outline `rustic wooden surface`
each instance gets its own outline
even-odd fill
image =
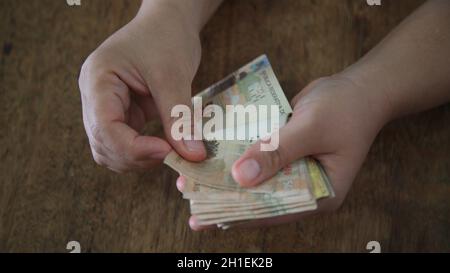
[[[65,252],[66,243],[71,240],[80,241],[83,251],[96,252],[198,252],[248,252],[322,252],[349,251],[364,252],[368,241],[379,240],[383,251],[419,252],[450,251],[450,105],[391,123],[378,137],[343,206],[336,214],[315,216],[301,222],[272,228],[248,230],[214,231],[199,233],[191,232],[187,225],[188,203],[182,199],[175,186],[176,174],[165,166],[141,174],[118,175],[95,165],[91,157],[82,123],[77,79],[79,69],[84,59],[98,44],[132,17],[138,8],[139,1],[116,0],[82,1],[82,7],[69,7],[64,0],[1,0],[0,5],[0,106],[0,252]],[[327,0],[237,1],[227,0],[203,32],[203,58],[194,86],[194,90],[201,90],[260,54],[267,53],[286,93],[291,97],[313,79],[339,71],[359,58],[423,1],[383,0],[382,7],[368,7],[363,0],[333,1]]]

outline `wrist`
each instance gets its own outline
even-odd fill
[[[220,4],[222,0],[182,0],[184,1],[176,0],[143,0],[139,11],[137,17],[148,18],[155,16],[164,20],[170,20],[175,19],[183,21],[184,26],[189,28],[195,33],[199,34],[204,25],[216,9]]]
[[[364,107],[370,114],[375,125],[379,130],[386,124],[395,118],[395,111],[394,106],[389,96],[389,90],[380,83],[374,82],[370,75],[369,71],[366,70],[357,63],[349,67],[338,74],[339,77],[344,78],[352,82],[352,84],[357,90],[357,95],[361,97],[361,102],[368,107]]]

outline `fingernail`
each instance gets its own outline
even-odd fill
[[[185,144],[188,150],[188,151],[198,153],[203,153],[205,150],[204,146],[202,142],[198,140],[184,140],[184,144]]]
[[[261,171],[260,165],[259,164],[256,160],[252,159],[248,159],[239,164],[238,167],[238,175],[241,181],[239,182],[250,182],[256,178],[259,174]]]

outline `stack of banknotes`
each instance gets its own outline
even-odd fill
[[[303,158],[293,162],[280,171],[272,178],[253,188],[243,188],[234,180],[231,174],[232,165],[259,136],[250,133],[248,139],[242,140],[220,140],[214,139],[204,140],[207,151],[207,159],[199,163],[189,162],[173,151],[165,159],[165,163],[186,178],[186,183],[182,193],[184,198],[190,200],[191,214],[195,216],[200,225],[215,225],[224,229],[253,220],[309,211],[317,209],[317,200],[322,198],[333,197],[334,193],[327,175],[319,163],[311,158]],[[226,105],[279,105],[279,124],[281,128],[288,120],[292,110],[280,86],[267,57],[263,55],[199,94],[195,97],[201,97],[203,106],[214,104],[219,106],[225,111]],[[253,130],[249,120],[235,122],[248,130]]]

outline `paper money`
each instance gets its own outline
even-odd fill
[[[255,130],[261,124],[272,120],[259,117],[256,119],[238,119],[233,128],[224,125],[225,132],[230,129],[245,130],[247,139],[241,140],[204,140],[207,151],[207,159],[199,163],[189,162],[173,151],[166,158],[164,162],[185,177],[186,182],[183,191],[183,198],[190,200],[191,212],[197,219],[201,225],[208,225],[215,224],[224,229],[251,220],[307,211],[317,209],[317,199],[335,196],[330,181],[320,164],[312,158],[304,158],[293,162],[281,170],[273,177],[253,188],[242,188],[233,178],[231,174],[232,165],[246,150],[251,145],[261,137]],[[198,94],[202,99],[203,106],[214,104],[225,110],[227,105],[263,105],[267,106],[278,105],[279,115],[276,123],[280,128],[287,122],[292,110],[275,76],[267,57],[264,54],[229,76]]]

